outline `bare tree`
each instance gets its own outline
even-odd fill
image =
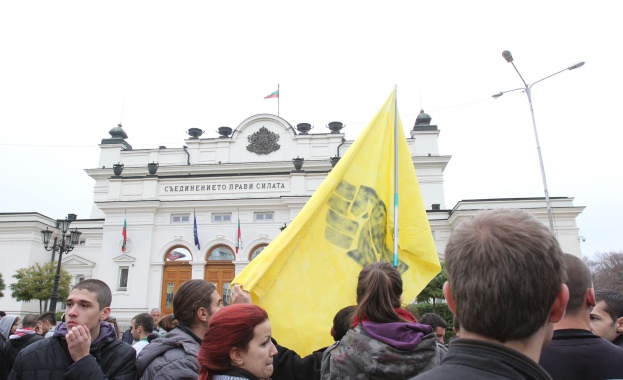
[[[623,252],[610,251],[597,253],[594,259],[586,260],[593,273],[594,288],[597,290],[608,289],[623,293]]]

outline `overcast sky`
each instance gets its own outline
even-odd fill
[[[405,129],[410,129],[421,107],[429,113],[440,130],[440,154],[453,155],[445,173],[446,208],[452,208],[459,200],[504,197],[543,197],[543,188],[527,98],[519,90],[492,100],[493,93],[523,86],[513,67],[502,58],[501,51],[510,50],[523,77],[529,84],[579,61],[586,61],[586,66],[551,77],[533,87],[533,101],[550,195],[574,197],[574,204],[587,207],[577,220],[585,256],[598,251],[623,250],[622,151],[621,92],[623,88],[623,5],[617,1],[350,1],[72,1],[1,1],[0,5],[0,152],[4,173],[0,186],[0,212],[38,212],[57,219],[73,211],[82,219],[90,216],[94,183],[83,170],[97,166],[100,140],[121,120],[133,148],[182,147],[188,127],[206,129],[205,137],[216,137],[219,125],[234,127],[256,113],[277,113],[277,100],[262,98],[281,86],[280,115],[292,124],[308,122],[316,126],[312,132],[327,132],[326,123],[336,120],[346,123],[346,139],[355,139],[397,84],[399,108]]]

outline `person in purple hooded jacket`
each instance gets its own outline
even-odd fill
[[[136,358],[135,350],[129,345],[117,339],[116,331],[104,320],[109,316],[112,297],[110,288],[102,281],[94,279],[87,279],[75,285],[66,300],[65,322],[60,325],[52,337],[40,340],[21,350],[15,360],[12,371],[9,376],[9,380],[26,379],[45,379],[54,380],[58,379],[121,380],[134,380],[136,376],[135,362]]]
[[[376,262],[366,266],[360,273],[357,286],[357,308],[353,321],[353,328],[347,332],[345,336],[324,352],[321,367],[321,380],[354,378],[377,379],[408,379],[439,365],[442,355],[431,327],[417,323],[414,317],[408,312],[400,307],[403,285],[399,272],[391,264],[384,262]]]

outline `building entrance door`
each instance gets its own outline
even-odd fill
[[[229,261],[217,262],[208,262],[205,271],[205,280],[214,284],[218,292],[221,296],[223,300],[223,305],[228,305],[230,302],[230,297],[231,289],[230,291],[231,282],[234,278],[235,272],[235,265]]]
[[[166,262],[164,268],[162,289],[161,310],[163,316],[173,313],[173,297],[181,285],[192,277],[192,266],[187,262]]]

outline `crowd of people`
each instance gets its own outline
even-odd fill
[[[363,268],[357,281],[356,304],[337,311],[330,332],[336,342],[304,357],[278,344],[272,335],[269,315],[264,309],[251,303],[251,297],[238,285],[232,286],[231,305],[225,307],[214,285],[204,280],[189,280],[180,287],[173,298],[173,314],[162,316],[158,308],[134,316],[128,330],[121,333],[111,313],[112,290],[102,281],[93,278],[76,284],[68,296],[63,320],[58,325],[54,313],[28,314],[22,318],[0,312],[0,379],[132,379],[271,380],[388,379],[606,379],[623,378],[623,294],[610,290],[593,288],[591,271],[581,259],[562,252],[556,238],[548,228],[528,213],[518,210],[493,210],[480,213],[460,224],[452,233],[445,250],[447,277],[443,292],[448,307],[454,315],[453,325],[457,336],[448,345],[444,340],[449,324],[437,314],[429,313],[417,318],[402,307],[403,277],[390,263],[374,262]]]

